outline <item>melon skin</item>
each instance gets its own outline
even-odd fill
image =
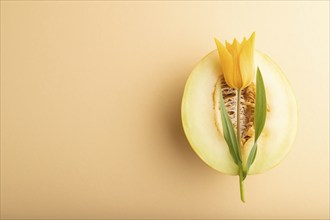
[[[234,175],[238,175],[238,168],[231,156],[227,145],[221,132],[217,129],[213,95],[217,81],[222,73],[218,56],[218,52],[214,50],[202,59],[196,66],[191,73],[186,83],[183,96],[181,110],[182,121],[185,134],[191,146],[196,153],[207,165],[216,170],[225,174]],[[263,77],[266,90],[267,103],[269,107],[267,114],[265,126],[258,140],[258,151],[254,162],[250,168],[249,174],[256,174],[264,172],[276,166],[285,158],[293,144],[296,136],[297,128],[297,103],[289,82],[280,68],[271,58],[261,52],[255,51],[255,65],[260,68]],[[253,137],[244,144],[242,152],[243,166],[244,166],[253,144]]]

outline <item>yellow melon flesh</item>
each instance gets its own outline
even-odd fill
[[[238,171],[237,165],[233,161],[226,143],[221,132],[217,129],[216,122],[216,111],[214,107],[213,93],[218,79],[221,73],[219,59],[217,51],[213,51],[202,59],[194,69],[189,77],[185,87],[182,103],[182,120],[185,133],[193,149],[205,163],[216,170],[226,174],[236,175]],[[293,144],[296,135],[297,127],[297,107],[296,100],[288,81],[279,67],[267,56],[259,52],[255,52],[255,63],[260,69],[263,77],[266,90],[267,103],[269,108],[264,129],[258,141],[258,149],[256,158],[250,169],[249,174],[255,174],[264,172],[272,168],[281,162],[287,154]],[[243,164],[247,157],[253,144],[252,138],[245,143],[242,152]]]

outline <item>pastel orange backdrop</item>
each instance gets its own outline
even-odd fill
[[[1,217],[5,219],[16,218],[80,218],[149,218],[282,219],[329,219],[329,2],[258,2],[197,2],[181,1],[175,2],[55,1],[1,1]],[[238,178],[221,174],[209,168],[192,151],[183,132],[180,115],[180,105],[185,82],[194,66],[202,57],[215,48],[214,36],[223,41],[250,35],[256,30],[256,48],[271,56],[283,69],[291,83],[298,102],[299,114],[299,128],[296,142],[287,158],[277,167],[266,173],[249,177],[245,184],[247,204],[240,203]]]

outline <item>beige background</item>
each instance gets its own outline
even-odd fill
[[[312,219],[329,219],[329,2],[142,2],[92,2],[82,1],[60,2],[19,2],[1,1],[1,218],[187,218]],[[180,119],[180,104],[185,82],[195,64],[206,54],[215,48],[213,37],[218,37],[221,41],[249,35],[256,30],[256,47],[271,56],[282,68],[291,82],[299,105],[299,128],[296,142],[287,158],[279,166],[264,174],[249,177],[246,182],[247,204],[242,204],[239,199],[238,178],[221,174],[207,167],[192,151],[184,135]]]

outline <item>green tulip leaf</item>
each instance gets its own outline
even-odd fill
[[[255,103],[254,120],[254,125],[255,133],[254,144],[250,151],[249,156],[247,160],[246,167],[244,174],[244,178],[247,176],[248,172],[256,157],[257,149],[257,142],[260,135],[264,127],[266,118],[267,109],[267,105],[265,88],[263,79],[259,68],[257,69],[256,86],[256,99]]]
[[[233,125],[230,119],[224,104],[224,101],[222,93],[222,89],[220,87],[220,108],[222,125],[224,138],[229,148],[230,153],[234,161],[237,165],[241,164],[240,148],[239,145],[235,132]]]

